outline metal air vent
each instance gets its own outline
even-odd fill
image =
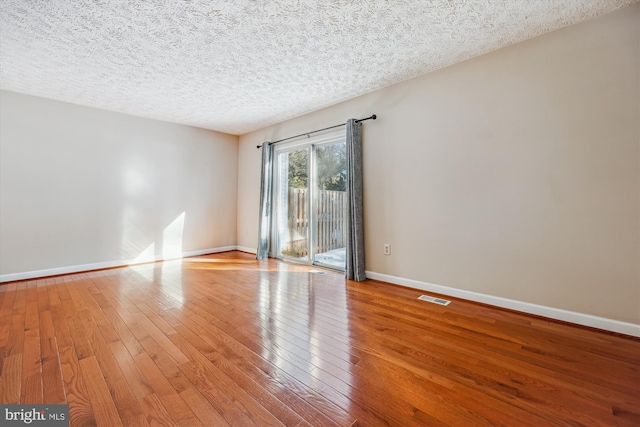
[[[445,306],[449,305],[451,301],[446,300],[426,295],[422,295],[417,299],[421,300],[441,305]]]

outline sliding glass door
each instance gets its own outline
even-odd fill
[[[315,190],[313,222],[314,226],[313,259],[314,263],[333,268],[344,269],[346,257],[346,215],[347,211],[346,184],[346,151],[345,140],[342,141],[315,146],[314,152]]]
[[[274,223],[274,239],[277,257],[337,269],[344,270],[346,257],[346,151],[344,135],[320,138],[308,142],[276,148],[276,155],[274,203],[275,208]]]

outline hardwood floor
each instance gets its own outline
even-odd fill
[[[423,292],[372,281],[347,283],[339,273],[312,274],[307,267],[273,261],[257,261],[250,254],[231,252],[176,261],[48,278],[0,285],[0,403],[69,403],[71,426],[280,426],[552,426],[640,426],[640,340],[568,325],[455,299],[448,307],[415,300]]]

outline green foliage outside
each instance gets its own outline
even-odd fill
[[[304,151],[294,151],[289,154],[288,165],[288,178],[289,186],[295,188],[308,188],[308,153],[305,149]]]
[[[319,147],[316,150],[317,183],[319,190],[346,191],[346,152],[344,144],[333,144]],[[308,152],[305,150],[290,152],[289,159],[289,186],[296,188],[308,188]]]

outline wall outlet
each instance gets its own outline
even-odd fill
[[[391,253],[391,251],[390,244],[384,244],[384,255],[390,255]]]

